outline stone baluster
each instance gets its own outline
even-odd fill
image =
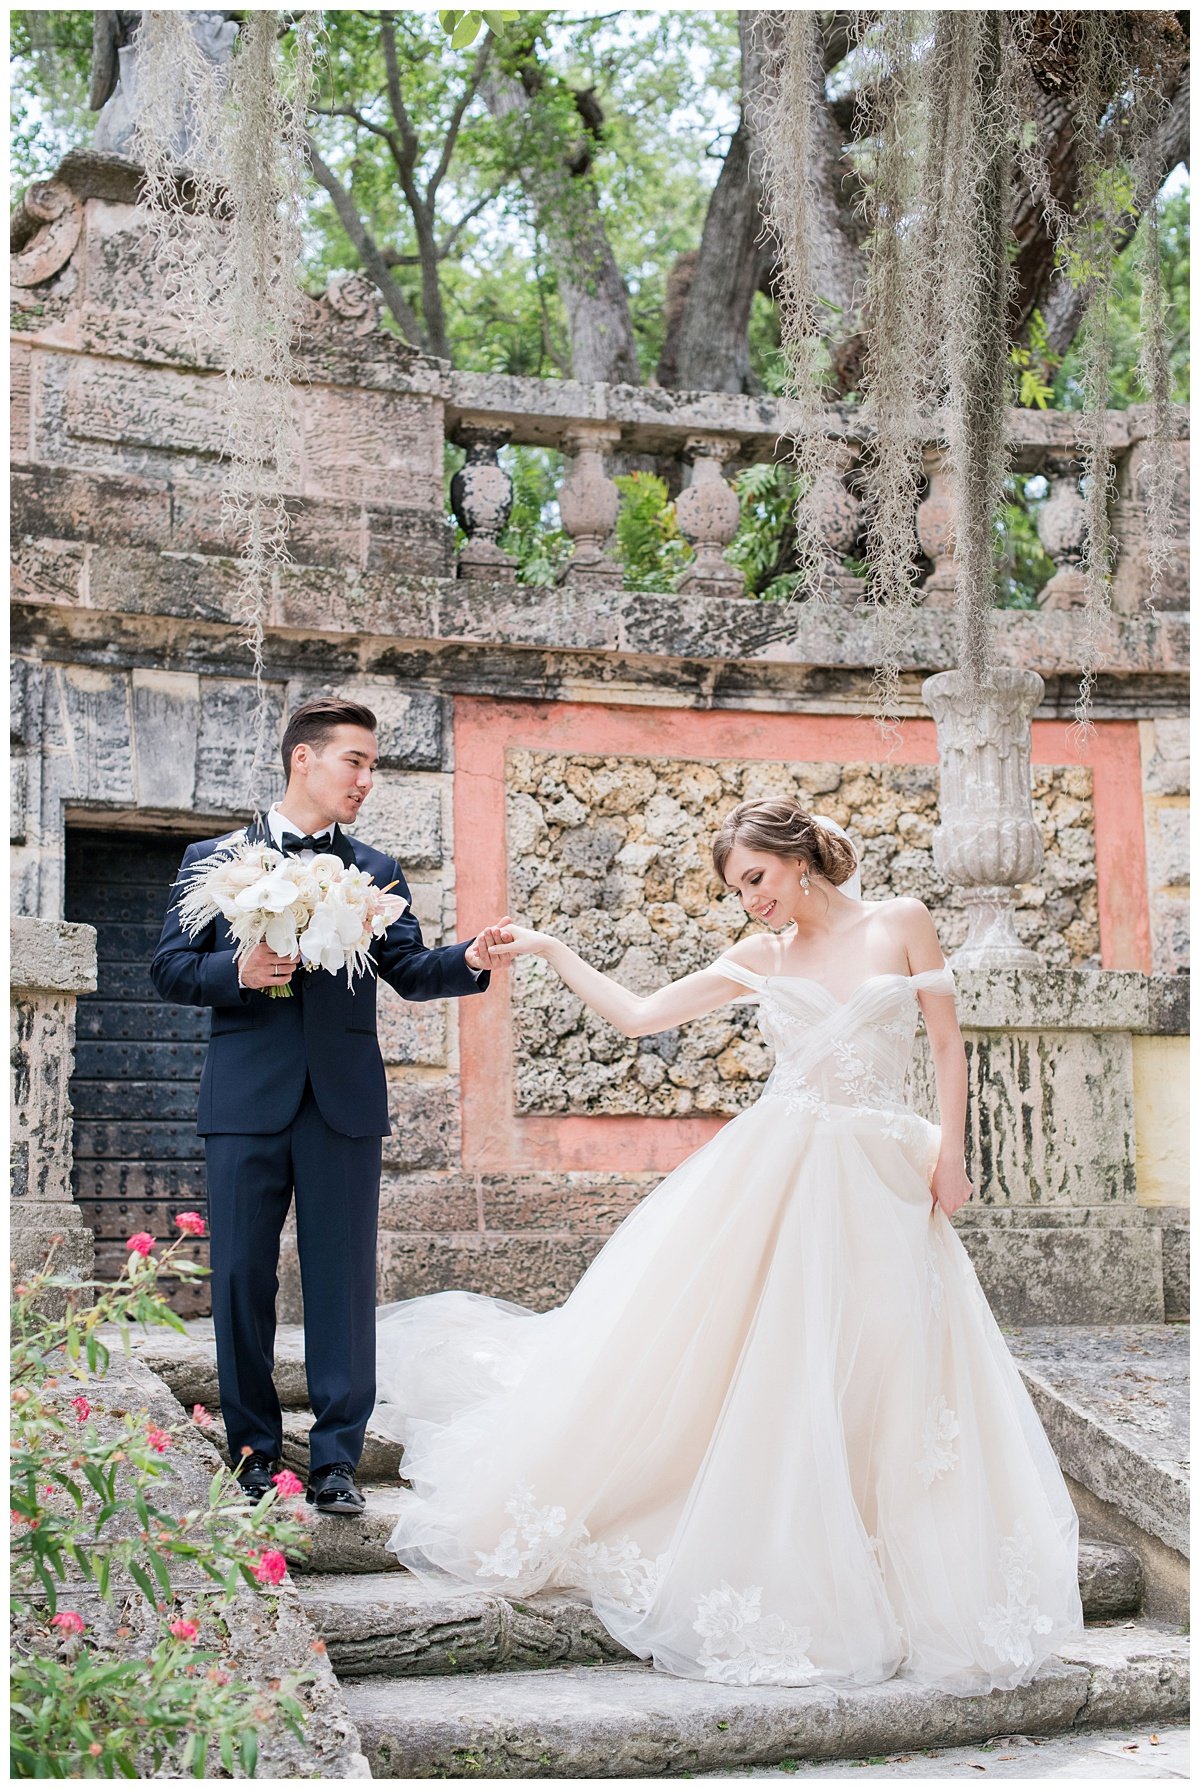
[[[54,1271],[82,1281],[93,1277],[93,1233],[84,1224],[71,1190],[72,1130],[69,1083],[73,1067],[77,994],[96,988],[96,932],[91,926],[13,915],[11,922],[10,1005],[11,1009],[10,1260],[17,1281],[43,1268],[53,1237],[60,1239],[54,1250]],[[66,1289],[52,1288],[41,1305],[48,1315],[60,1315],[65,1307]]]
[[[724,551],[736,534],[740,518],[740,502],[723,475],[723,466],[737,452],[737,443],[726,436],[705,433],[686,437],[682,457],[692,468],[689,483],[676,500],[675,511],[680,530],[695,550],[695,559],[678,586],[680,594],[734,597],[744,595],[745,575],[725,558]]]
[[[511,477],[498,463],[498,450],[509,442],[511,430],[494,422],[467,418],[460,419],[453,431],[453,441],[466,449],[466,462],[452,477],[450,488],[451,507],[467,538],[458,554],[457,575],[461,579],[511,582],[516,578],[514,557],[500,547],[499,540],[512,513],[513,489]]]
[[[939,449],[926,449],[923,462],[928,484],[927,494],[918,507],[916,517],[917,538],[923,552],[933,563],[933,569],[921,587],[920,596],[924,606],[932,608],[952,608],[955,602],[956,582],[954,517],[954,502],[949,471],[944,454]]]
[[[568,588],[621,587],[622,570],[604,551],[615,525],[619,507],[619,491],[604,469],[604,457],[615,449],[621,433],[617,424],[580,422],[572,424],[563,434],[563,450],[573,457],[573,465],[559,492],[559,506],[563,529],[573,539],[573,555],[558,580]]]
[[[1039,541],[1057,569],[1039,594],[1039,607],[1048,610],[1078,607],[1084,602],[1085,579],[1081,564],[1086,536],[1087,508],[1079,489],[1078,472],[1073,461],[1053,459],[1046,463],[1045,472],[1050,488],[1049,495],[1039,508],[1036,525]]]
[[[848,485],[847,476],[856,461],[856,448],[843,443],[835,450],[834,463],[818,474],[813,491],[812,510],[822,538],[834,559],[839,562],[834,578],[838,601],[851,608],[864,600],[865,580],[841,569],[840,562],[853,552],[861,533],[864,507],[862,501]]]
[[[1133,441],[1129,452],[1117,459],[1113,512],[1113,528],[1117,549],[1112,588],[1112,605],[1117,613],[1139,613],[1149,595],[1150,504],[1153,445],[1147,434],[1152,425],[1152,405],[1137,405],[1125,412]],[[1154,606],[1161,611],[1186,610],[1190,607],[1189,464],[1188,414],[1185,405],[1172,406],[1171,426],[1174,473],[1166,530],[1167,556]]]
[[[940,673],[925,680],[921,693],[936,722],[940,772],[939,822],[932,839],[935,866],[946,881],[959,890],[968,915],[967,939],[951,960],[957,967],[1038,967],[1041,959],[1019,941],[1014,924],[1014,889],[1034,876],[1042,864],[1043,840],[1031,803],[1031,720],[1045,690],[1042,678],[1032,671],[996,669],[981,689],[958,671]]]

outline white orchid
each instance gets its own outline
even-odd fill
[[[217,916],[225,920],[236,943],[235,957],[239,962],[263,941],[279,956],[300,955],[307,970],[345,971],[352,987],[355,976],[373,969],[369,948],[406,909],[408,901],[380,887],[357,865],[346,866],[335,853],[317,853],[307,863],[260,843],[252,843],[243,836],[230,841],[187,870],[179,910],[180,923],[187,935],[195,937]],[[290,987],[267,990],[272,997],[291,997]]]

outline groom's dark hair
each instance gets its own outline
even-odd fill
[[[375,733],[377,725],[376,717],[370,709],[359,703],[330,697],[312,699],[301,704],[291,714],[283,737],[281,749],[285,778],[290,780],[292,753],[299,744],[309,744],[319,752],[333,730],[340,726],[356,726]]]

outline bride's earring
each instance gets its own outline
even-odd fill
[[[805,896],[809,895],[810,889],[810,879],[807,871],[803,871],[800,880],[800,887]]]

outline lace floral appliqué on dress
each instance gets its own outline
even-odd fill
[[[705,1679],[723,1684],[749,1686],[762,1684],[799,1685],[820,1676],[806,1650],[811,1644],[811,1630],[795,1628],[778,1616],[762,1614],[763,1589],[755,1585],[741,1593],[724,1581],[719,1587],[697,1600],[697,1614],[692,1626],[702,1639],[701,1655]]]
[[[1024,1524],[1018,1521],[1013,1535],[1002,1540],[1000,1551],[1006,1590],[1005,1603],[991,1605],[981,1626],[985,1641],[1000,1659],[1020,1667],[1032,1663],[1034,1654],[1031,1636],[1048,1634],[1053,1626],[1052,1618],[1040,1612],[1033,1600],[1038,1590],[1038,1577],[1030,1568],[1032,1538]]]

